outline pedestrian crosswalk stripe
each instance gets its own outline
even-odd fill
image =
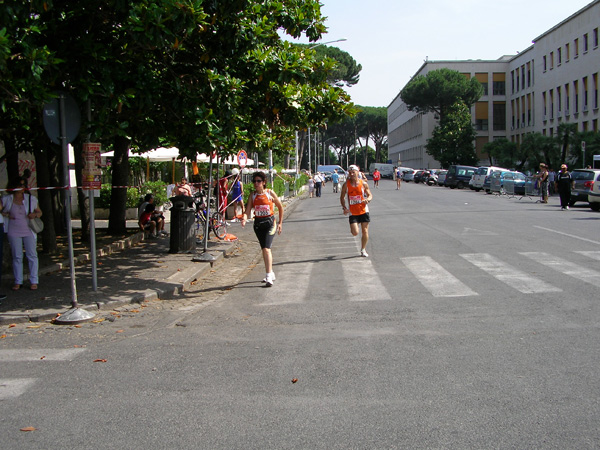
[[[461,254],[460,256],[477,267],[493,276],[495,278],[518,290],[519,292],[528,294],[533,293],[560,292],[561,289],[553,286],[537,278],[522,271],[518,270],[506,263],[488,254],[482,253],[475,253],[473,254]]]
[[[600,261],[600,251],[575,251],[575,253],[581,254],[590,258],[596,260]]]
[[[344,275],[344,280],[348,294],[348,298],[352,301],[373,301],[390,300],[391,298],[380,279],[372,264],[372,260],[357,257],[357,258],[346,259],[341,261]]]
[[[72,348],[70,349],[4,349],[0,350],[0,362],[41,361],[70,361],[82,352],[87,350],[83,348]]]
[[[554,256],[544,252],[524,252],[520,255],[530,258],[539,263],[567,275],[600,288],[600,272],[582,266],[568,261],[561,257]]]
[[[17,379],[0,379],[0,401],[5,399],[16,398],[23,394],[36,380],[35,378],[21,378]]]
[[[479,295],[456,278],[430,257],[426,256],[420,257],[406,257],[401,259],[404,264],[409,270],[430,293],[435,297],[453,297],[474,296]]]
[[[307,295],[310,284],[308,281],[310,277],[314,264],[313,262],[305,262],[307,263],[292,264],[284,265],[282,270],[277,270],[278,265],[273,268],[276,270],[276,279],[272,287],[265,289],[264,301],[258,304],[260,306],[267,306],[291,304],[302,303]]]

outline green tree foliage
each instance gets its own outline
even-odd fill
[[[349,87],[358,83],[362,66],[356,62],[354,58],[348,53],[334,46],[318,45],[313,48],[316,53],[316,58],[320,61],[328,59],[335,61],[335,66],[328,74],[327,79],[329,83],[340,87],[345,85]],[[305,47],[310,47],[310,45],[302,45]]]
[[[470,110],[465,104],[460,103],[456,103],[446,109],[446,113],[438,126],[434,129],[432,137],[428,141],[426,151],[440,163],[442,168],[447,168],[452,164],[476,165],[478,160],[473,143],[476,133],[472,124]]]
[[[588,131],[589,132],[584,132],[576,133],[572,138],[569,145],[571,166],[576,167],[584,167],[593,165],[593,155],[600,155],[600,133]],[[584,158],[584,152],[582,151],[581,144],[583,140],[585,143],[585,161]]]
[[[92,139],[114,150],[112,181],[115,186],[127,186],[129,173],[127,150],[142,151],[162,145],[179,146],[182,155],[194,158],[197,152],[217,151],[224,157],[244,146],[251,152],[265,145],[265,136],[289,137],[293,127],[321,124],[328,120],[339,120],[351,112],[350,98],[341,88],[327,83],[336,63],[329,59],[319,61],[314,50],[301,49],[281,39],[281,33],[295,38],[305,35],[312,41],[320,39],[326,28],[317,0],[262,1],[234,0],[226,2],[191,0],[183,2],[175,0],[106,0],[94,3],[69,0],[55,2],[7,0],[0,5],[0,13],[10,15],[10,26],[0,31],[0,65],[2,85],[2,109],[9,110],[14,122],[12,129],[31,125],[49,91],[59,87],[70,91],[82,105],[89,101],[92,121],[85,124]],[[125,228],[126,189],[113,189],[109,230],[119,234]],[[25,104],[29,114],[22,114],[18,108]]]
[[[356,117],[356,121],[358,129],[358,136],[366,139],[366,148],[369,144],[369,139],[373,142],[375,149],[374,161],[367,161],[368,163],[373,162],[383,162],[387,161],[387,108],[383,107],[372,107],[358,106],[359,111]]]
[[[400,92],[400,97],[410,110],[420,113],[434,112],[438,114],[442,123],[448,109],[458,102],[470,107],[483,95],[483,87],[475,78],[467,79],[462,73],[445,68],[428,72],[425,76],[419,75],[413,78]]]
[[[516,162],[521,160],[516,144],[504,138],[496,139],[491,142],[486,143],[483,148],[483,152],[489,154],[490,164],[502,167],[511,168],[516,167]]]
[[[536,171],[540,163],[548,164],[552,168],[556,168],[560,166],[560,154],[559,147],[556,140],[548,136],[544,136],[540,133],[530,133],[525,135],[519,149],[519,159],[517,163],[517,170],[522,171],[527,168],[531,170]]]

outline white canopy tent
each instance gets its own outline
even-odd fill
[[[183,162],[187,161],[187,158],[179,159],[179,149],[175,147],[167,148],[161,147],[144,153],[136,154],[129,153],[129,157],[142,157],[147,159],[147,171],[146,175],[149,179],[149,162],[165,162],[172,161],[172,174],[173,182],[174,184],[175,161],[179,160]],[[238,166],[237,155],[232,155],[224,160],[219,159],[215,157],[212,160],[213,164],[220,164],[232,166]],[[210,159],[209,155],[200,152],[197,156],[197,163],[209,163]],[[248,158],[246,163],[247,167],[254,166],[254,160]],[[113,157],[115,152],[108,152],[101,155],[107,157]],[[187,167],[186,169],[186,177],[187,175]]]

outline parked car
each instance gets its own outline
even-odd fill
[[[504,168],[492,166],[483,166],[478,168],[475,172],[473,176],[472,188],[477,191],[484,189],[484,184],[487,178],[493,171],[498,170],[509,170]],[[488,184],[489,187],[489,181]]]
[[[600,211],[600,175],[597,175],[595,180],[589,193],[588,194],[588,198],[589,204],[591,209],[595,211]]]
[[[461,189],[467,186],[470,180],[477,168],[472,166],[455,165],[451,165],[448,170],[445,181],[446,185],[452,188],[457,188]]]
[[[490,176],[490,192],[497,192],[504,193],[504,183],[507,176],[511,176],[512,172],[507,170],[494,170]]]
[[[425,183],[430,174],[430,172],[426,170],[418,170],[414,175],[414,182],[417,183],[421,183],[421,182]]]
[[[415,170],[407,170],[403,171],[403,181],[410,182],[410,181],[414,181],[414,178]]]
[[[504,190],[508,193],[513,193],[516,195],[525,195],[525,189],[526,177],[523,173],[516,171],[505,173],[504,178],[503,184]]]
[[[595,181],[600,173],[600,169],[576,169],[571,172],[571,176],[573,183],[573,188],[571,192],[571,199],[568,206],[572,206],[577,202],[589,202],[589,193],[592,192]]]
[[[442,170],[438,173],[438,177],[437,184],[440,186],[444,186],[445,184],[445,180],[447,172],[447,170]]]

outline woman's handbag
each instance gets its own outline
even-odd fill
[[[32,218],[34,219],[29,219],[28,223],[30,228],[37,234],[43,231],[44,227],[44,224],[41,218]],[[30,193],[29,202],[29,210],[31,213],[31,195]]]
[[[44,227],[44,224],[41,218],[36,218],[32,219],[29,219],[29,227],[37,234],[43,231]]]

